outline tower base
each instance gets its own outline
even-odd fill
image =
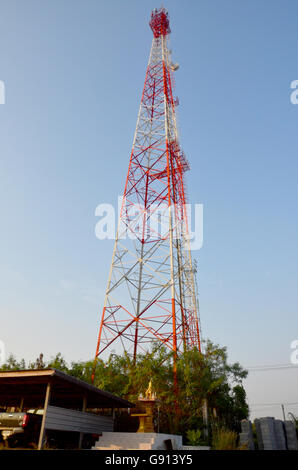
[[[102,435],[91,450],[168,450],[169,439],[172,445],[173,450],[177,450],[182,449],[182,436],[177,435],[153,433],[141,433],[107,432],[103,432]]]

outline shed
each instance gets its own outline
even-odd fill
[[[68,431],[80,433],[80,446],[84,434],[99,434],[104,431],[113,431],[114,413],[110,416],[100,416],[91,412],[86,412],[87,409],[100,409],[131,408],[134,404],[67,374],[55,369],[42,369],[38,370],[4,371],[0,372],[0,407],[17,407],[20,411],[24,409],[38,408],[43,409],[43,416],[38,447],[39,449],[43,448],[46,430]]]

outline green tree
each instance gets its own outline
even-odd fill
[[[6,371],[21,370],[26,368],[26,364],[24,359],[22,359],[19,361],[17,361],[17,360],[13,354],[10,354],[8,357],[7,361],[1,365],[0,370],[2,371]]]
[[[55,357],[54,357],[47,363],[47,367],[50,368],[52,368],[66,372],[69,372],[69,369],[65,359],[63,357],[61,353],[59,352],[58,352]]]

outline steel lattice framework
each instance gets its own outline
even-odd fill
[[[167,10],[161,9],[152,11],[150,25],[154,35],[145,80],[133,143],[116,237],[100,325],[96,354],[96,358],[111,346],[116,347],[116,343],[120,343],[121,348],[136,357],[137,352],[144,352],[154,340],[158,340],[175,353],[193,347],[201,349],[198,307],[193,266],[189,242],[184,183],[184,173],[189,169],[189,165],[179,145],[175,109],[177,102],[173,97],[173,74],[177,66],[172,64],[167,42],[170,30]]]

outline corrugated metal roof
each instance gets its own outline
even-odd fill
[[[135,405],[111,393],[102,390],[77,378],[56,369],[49,369],[30,370],[10,371],[0,371],[0,406],[19,406],[19,400],[24,399],[24,406],[37,407],[43,403],[46,385],[49,381],[52,385],[52,401],[58,406],[81,407],[83,396],[87,396],[87,408],[130,408],[135,406]]]

